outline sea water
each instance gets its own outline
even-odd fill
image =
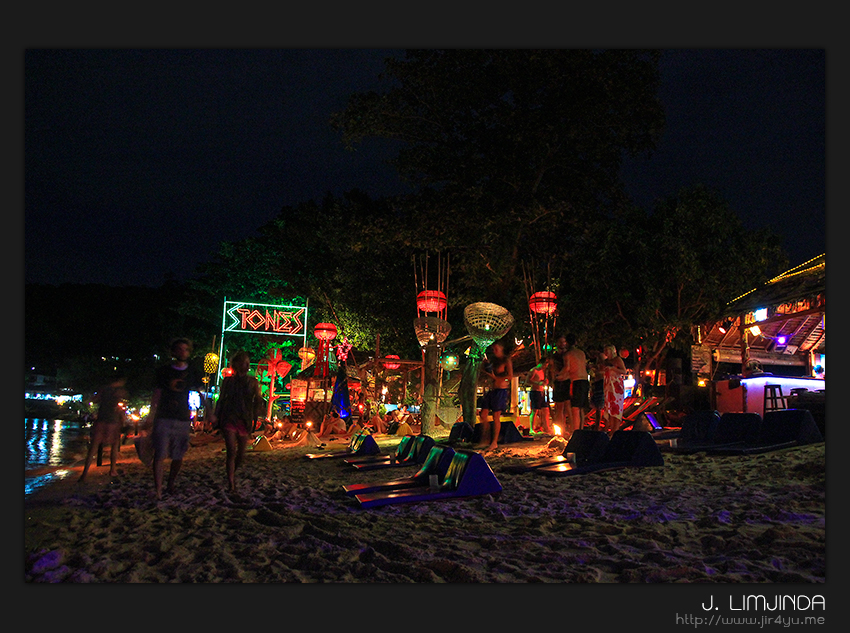
[[[58,480],[71,476],[72,472],[69,467],[80,460],[84,459],[88,447],[89,427],[76,421],[40,418],[25,418],[25,441],[24,492],[26,496]]]

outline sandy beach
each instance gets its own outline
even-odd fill
[[[503,445],[485,458],[503,487],[502,494],[363,509],[342,491],[343,484],[384,481],[413,474],[412,467],[360,472],[338,459],[312,460],[303,457],[317,448],[272,441],[270,451],[248,451],[235,494],[226,492],[223,441],[217,434],[194,434],[175,493],[156,502],[150,469],[140,462],[131,443],[122,447],[117,477],[109,478],[107,457],[102,468],[93,465],[85,484],[76,483],[78,472],[29,496],[24,503],[25,582],[32,583],[795,583],[826,582],[825,498],[825,443],[748,456],[664,455],[664,466],[615,470],[572,477],[548,477],[531,473],[515,474],[503,469],[562,452],[562,446],[544,439]],[[384,453],[392,451],[400,437],[375,436]],[[341,437],[328,442],[324,450],[345,450],[349,440]]]

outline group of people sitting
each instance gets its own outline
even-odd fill
[[[356,418],[348,425],[339,415],[336,410],[332,410],[324,416],[317,435],[320,439],[336,435],[349,436],[365,429],[374,434],[397,434],[405,424],[412,433],[412,427],[417,426],[418,422],[415,416],[409,412],[407,406],[402,406],[383,415],[375,413],[368,418]]]

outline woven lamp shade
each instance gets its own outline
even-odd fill
[[[211,352],[205,355],[204,362],[204,372],[208,374],[213,374],[217,372],[219,361],[219,356],[213,352]]]
[[[506,334],[514,323],[513,317],[507,309],[496,304],[485,302],[478,302],[468,305],[464,310],[464,321],[469,334],[481,350],[485,350],[494,342]]]
[[[441,343],[445,341],[451,330],[451,325],[446,321],[437,317],[421,317],[414,320],[414,328],[419,344],[423,347],[430,343]]]

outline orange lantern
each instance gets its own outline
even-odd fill
[[[400,368],[402,364],[393,362],[388,362],[384,361],[383,363],[385,368],[389,370],[395,370]],[[384,358],[391,359],[400,359],[398,355],[388,355]]]
[[[419,310],[426,312],[442,312],[447,306],[447,299],[445,294],[440,291],[432,291],[426,290],[421,292],[417,296],[417,306]]]
[[[553,313],[557,307],[557,298],[555,293],[547,291],[542,291],[532,294],[529,300],[529,309],[535,313],[548,315]]]

